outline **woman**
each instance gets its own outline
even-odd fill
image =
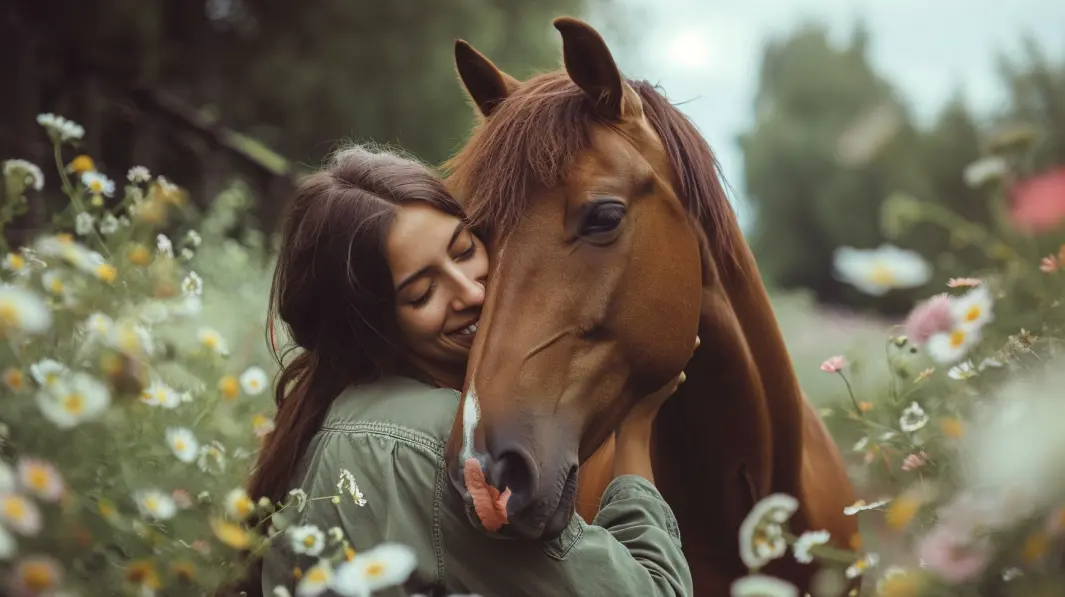
[[[641,403],[618,429],[614,480],[606,491],[594,526],[575,517],[561,537],[549,542],[512,541],[488,536],[469,522],[460,497],[450,488],[441,455],[457,410],[466,364],[483,298],[489,260],[482,242],[464,223],[461,208],[429,168],[394,154],[355,147],[338,152],[325,169],[304,181],[288,214],[271,296],[272,310],[286,325],[300,352],[282,372],[277,389],[276,428],[264,445],[250,489],[253,496],[282,502],[291,489],[301,488],[311,497],[336,494],[340,471],[350,471],[365,495],[366,504],[312,500],[293,523],[327,529],[339,526],[355,549],[367,549],[386,541],[404,543],[416,552],[419,562],[404,589],[430,593],[473,592],[488,595],[688,595],[692,583],[671,510],[653,486],[647,441],[648,431],[659,406],[675,390],[677,380]],[[295,588],[294,568],[314,561],[295,553],[288,540],[274,541],[263,560],[262,589],[269,596],[276,587]]]

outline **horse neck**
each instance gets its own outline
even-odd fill
[[[757,500],[774,491],[797,491],[801,461],[801,395],[782,338],[751,253],[744,245],[734,264],[717,264],[721,280],[704,288],[700,329],[702,344],[686,369],[688,379],[662,409],[656,422],[652,453],[656,482],[677,517],[690,562],[697,553],[709,550],[720,559],[721,553],[735,555],[738,525]],[[739,565],[738,557],[728,557],[734,564]]]

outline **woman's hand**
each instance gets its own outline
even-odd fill
[[[622,421],[615,431],[614,477],[633,473],[654,482],[650,459],[650,440],[654,420],[665,401],[674,394],[680,384],[684,383],[686,376],[683,370],[677,377],[660,389],[649,395],[639,402]],[[702,343],[697,335],[692,353]]]
[[[636,428],[645,428],[648,433],[660,409],[667,399],[673,395],[686,378],[686,374],[682,371],[677,377],[658,390],[647,396],[637,403],[619,425],[616,431],[621,432]],[[702,342],[697,334],[692,355]]]

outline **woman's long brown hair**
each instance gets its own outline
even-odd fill
[[[459,218],[463,217],[460,204],[453,199],[435,173],[417,161],[393,152],[354,146],[337,151],[322,170],[304,179],[289,207],[282,229],[282,241],[270,295],[270,326],[280,319],[293,343],[277,358],[282,367],[275,389],[276,410],[274,431],[265,438],[247,490],[254,500],[264,496],[277,504],[289,492],[292,477],[310,442],[319,429],[334,399],[348,386],[365,383],[396,371],[399,359],[396,341],[395,297],[386,254],[386,240],[400,205],[420,201]],[[261,595],[261,562],[255,563],[238,590],[252,597]]]

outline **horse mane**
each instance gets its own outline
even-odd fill
[[[593,108],[582,90],[561,70],[534,77],[508,97],[474,132],[466,146],[443,165],[449,184],[462,200],[471,225],[485,233],[506,236],[520,220],[533,193],[539,189],[560,185],[578,157],[591,146],[591,127],[597,124],[610,126]],[[628,80],[641,99],[645,116],[661,140],[678,178],[678,193],[689,215],[707,237],[711,249],[717,256],[734,258],[738,247],[743,243],[733,210],[722,184],[716,157],[693,123],[649,82]]]

